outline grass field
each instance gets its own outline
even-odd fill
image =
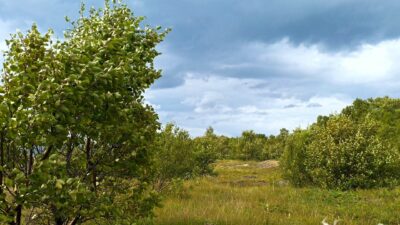
[[[334,219],[340,219],[339,225],[343,224],[354,225],[375,225],[379,223],[387,225],[400,225],[400,188],[390,189],[359,190],[346,192],[323,190],[316,188],[294,188],[281,178],[281,174],[276,162],[259,162],[229,161],[225,160],[217,163],[215,169],[218,175],[214,177],[207,177],[185,182],[183,193],[170,196],[163,201],[163,207],[156,210],[156,224],[163,225],[217,225],[221,224],[232,225],[264,225],[268,224],[275,225],[312,225],[321,224],[322,219],[326,218],[330,225]]]

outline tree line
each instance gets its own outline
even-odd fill
[[[318,116],[317,121],[304,129],[298,128],[291,132],[286,129],[281,129],[279,134],[267,136],[263,134],[258,134],[253,131],[245,131],[238,137],[228,137],[215,134],[213,129],[209,127],[203,136],[192,138],[192,150],[204,153],[203,156],[209,164],[219,159],[258,160],[280,160],[283,176],[296,186],[305,186],[310,185],[324,188],[345,190],[359,188],[392,187],[400,184],[400,100],[387,97],[371,99],[356,99],[353,104],[345,108],[341,112],[327,116]],[[175,127],[170,124],[166,127]]]

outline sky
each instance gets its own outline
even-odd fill
[[[300,127],[304,128],[313,123],[318,115],[327,115],[338,112],[357,98],[367,98],[383,96],[399,97],[400,78],[400,1],[390,0],[332,0],[328,1],[312,0],[167,0],[127,0],[135,15],[146,17],[145,24],[173,29],[157,48],[162,53],[156,60],[156,66],[163,71],[162,76],[145,94],[146,102],[153,105],[162,123],[172,122],[196,136],[203,134],[208,126],[212,126],[217,134],[232,136],[240,135],[243,130],[253,130],[258,133],[277,134],[281,128],[294,129]],[[0,0],[0,49],[5,50],[4,40],[17,30],[26,31],[34,21],[42,31],[52,28],[60,39],[67,26],[63,16],[77,17],[81,1],[69,0]],[[88,6],[100,7],[105,3],[101,0],[86,0]]]

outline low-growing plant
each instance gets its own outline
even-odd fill
[[[285,152],[282,158],[282,164],[285,175],[293,184],[300,185],[311,184],[326,188],[341,189],[368,188],[394,185],[399,182],[400,156],[397,148],[387,139],[382,138],[379,134],[380,127],[380,123],[368,115],[361,120],[355,121],[348,116],[340,114],[331,116],[314,124],[306,130],[301,130],[295,131],[289,139]]]
[[[284,153],[281,158],[280,163],[281,168],[284,172],[284,177],[289,180],[296,186],[301,186],[310,183],[311,179],[306,169],[307,149],[306,149],[310,140],[310,132],[307,130],[296,129],[289,137],[286,144]]]
[[[170,191],[171,187],[178,186],[181,180],[184,180],[213,173],[213,169],[211,165],[215,160],[215,156],[211,149],[206,146],[203,146],[201,142],[193,140],[187,131],[181,129],[173,124],[169,123],[164,128],[157,136],[156,146],[153,154],[154,180],[153,182],[155,189],[161,192],[166,191]]]
[[[305,162],[305,166],[313,182],[321,187],[347,189],[358,188],[367,188],[390,185],[397,181],[398,173],[395,168],[399,166],[399,155],[397,149],[388,141],[377,136],[379,125],[373,118],[367,117],[358,123],[343,115],[338,115],[330,118],[325,126],[316,126],[311,129],[313,137],[311,142],[307,147],[307,158]]]

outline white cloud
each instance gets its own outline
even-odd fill
[[[4,52],[7,48],[5,40],[9,38],[11,33],[14,33],[15,29],[16,29],[15,26],[14,22],[0,19],[0,70],[2,69],[3,65],[3,50]]]
[[[1,20],[0,18],[0,51],[2,51],[6,49],[6,47],[5,40],[8,39],[10,34],[14,32],[16,28],[13,22],[9,21]]]
[[[285,74],[297,74],[336,83],[353,84],[366,84],[390,80],[399,76],[400,72],[400,67],[397,62],[400,61],[400,39],[388,40],[380,42],[376,44],[364,44],[353,50],[349,51],[330,52],[324,51],[323,47],[317,44],[311,45],[296,45],[292,43],[286,37],[280,41],[272,44],[268,44],[257,42],[251,43],[243,47],[241,51],[247,55],[247,63],[225,65],[222,67],[264,67]]]
[[[293,129],[300,126],[305,127],[315,121],[318,115],[327,115],[338,111],[347,105],[351,103],[351,99],[345,96],[338,95],[324,96],[316,96],[312,97],[307,100],[301,100],[293,95],[287,94],[281,95],[286,97],[278,97],[268,95],[268,90],[251,88],[262,81],[257,79],[228,78],[212,75],[206,78],[192,75],[187,76],[183,85],[175,88],[157,89],[151,89],[145,94],[148,101],[154,104],[162,104],[163,107],[157,110],[163,123],[174,121],[179,126],[190,131],[192,135],[201,135],[209,125],[213,126],[217,133],[228,135],[239,135],[244,130],[252,129],[259,133],[273,134],[278,133],[281,128]],[[291,108],[284,108],[288,105],[296,106]],[[310,105],[317,105],[317,107],[310,107]],[[166,109],[164,105],[169,105]]]
[[[309,45],[303,44],[295,45],[288,39],[283,39],[275,43],[270,44],[255,42],[245,45],[238,49],[238,57],[222,59],[211,64],[218,67],[218,70],[208,69],[215,72],[188,72],[182,85],[174,88],[152,89],[145,95],[151,103],[161,105],[158,112],[163,123],[173,121],[183,128],[189,130],[192,135],[201,135],[209,124],[218,132],[227,135],[239,135],[243,130],[252,129],[257,132],[269,134],[278,132],[283,127],[290,129],[298,127],[305,127],[315,121],[318,115],[326,115],[337,112],[353,101],[357,97],[373,97],[397,93],[400,83],[397,79],[400,73],[400,68],[397,63],[400,59],[400,39],[388,40],[373,44],[364,44],[351,50],[335,51],[326,51],[323,46],[317,44]],[[167,69],[189,61],[168,53],[164,63]],[[260,76],[252,76],[253,67],[261,70]],[[238,71],[237,77],[228,77],[230,71]]]
[[[162,54],[160,56],[156,57],[155,63],[158,69],[159,68],[163,70],[163,71],[167,71],[172,70],[179,66],[183,61],[183,59],[175,53],[173,51],[171,47],[164,43],[161,43],[161,44],[157,46],[157,50]]]

